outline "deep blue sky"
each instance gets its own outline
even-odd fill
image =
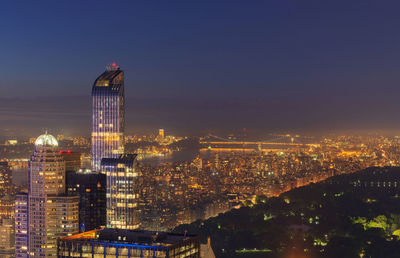
[[[117,62],[125,72],[127,104],[127,132],[131,133],[164,128],[173,133],[235,132],[244,127],[259,133],[274,131],[307,132],[345,130],[400,130],[399,72],[400,66],[400,1],[231,1],[10,1],[1,4],[0,13],[0,134],[35,134],[47,127],[55,133],[90,135],[90,92],[93,81],[105,68],[108,63]]]

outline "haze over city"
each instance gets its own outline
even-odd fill
[[[398,77],[400,36],[397,32],[399,23],[397,11],[400,5],[397,1],[336,1],[328,3],[317,1],[280,1],[276,2],[206,1],[196,4],[185,1],[162,3],[145,3],[121,1],[112,5],[107,1],[87,1],[74,5],[46,0],[46,4],[7,2],[0,11],[3,21],[1,42],[0,133],[7,135],[29,135],[27,131],[39,133],[46,128],[57,133],[72,135],[90,135],[90,92],[94,77],[109,63],[116,62],[125,70],[126,80],[127,131],[133,133],[166,128],[175,133],[203,135],[210,131],[225,133],[237,132],[244,128],[261,135],[270,131],[307,132],[383,130],[395,134],[400,125],[396,118],[400,105],[396,98],[400,94]]]

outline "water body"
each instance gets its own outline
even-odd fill
[[[208,158],[210,154],[209,152],[207,153],[200,152],[200,150],[198,149],[184,149],[186,150],[176,151],[171,154],[160,156],[148,158],[144,158],[141,160],[139,162],[145,165],[152,166],[158,166],[164,163],[186,162],[189,162],[196,158],[199,154],[202,158]]]
[[[225,151],[221,150],[216,151],[212,150],[204,149],[186,149],[181,151],[176,151],[171,154],[160,156],[145,158],[139,159],[139,163],[150,166],[156,166],[160,165],[164,163],[185,162],[190,162],[198,156],[204,159],[210,159],[214,157],[217,152],[222,159],[222,157],[231,155],[233,153],[243,153],[243,151],[233,151],[229,149]],[[255,152],[252,149],[251,152]]]

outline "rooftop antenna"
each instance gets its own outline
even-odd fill
[[[106,70],[109,71],[113,71],[118,70],[121,68],[114,62],[106,66]]]
[[[41,129],[43,130],[42,131],[46,132],[44,133],[47,134],[48,134],[48,129],[49,128],[45,127]]]

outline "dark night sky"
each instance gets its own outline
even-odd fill
[[[90,94],[93,81],[105,68],[108,63],[117,62],[125,72],[127,104],[127,133],[163,128],[172,133],[202,134],[209,131],[221,133],[237,131],[244,127],[259,133],[272,131],[307,132],[345,130],[400,130],[399,110],[400,28],[400,1],[233,1],[9,1],[0,6],[0,134],[16,134],[35,135],[45,128],[55,133],[90,135]]]

